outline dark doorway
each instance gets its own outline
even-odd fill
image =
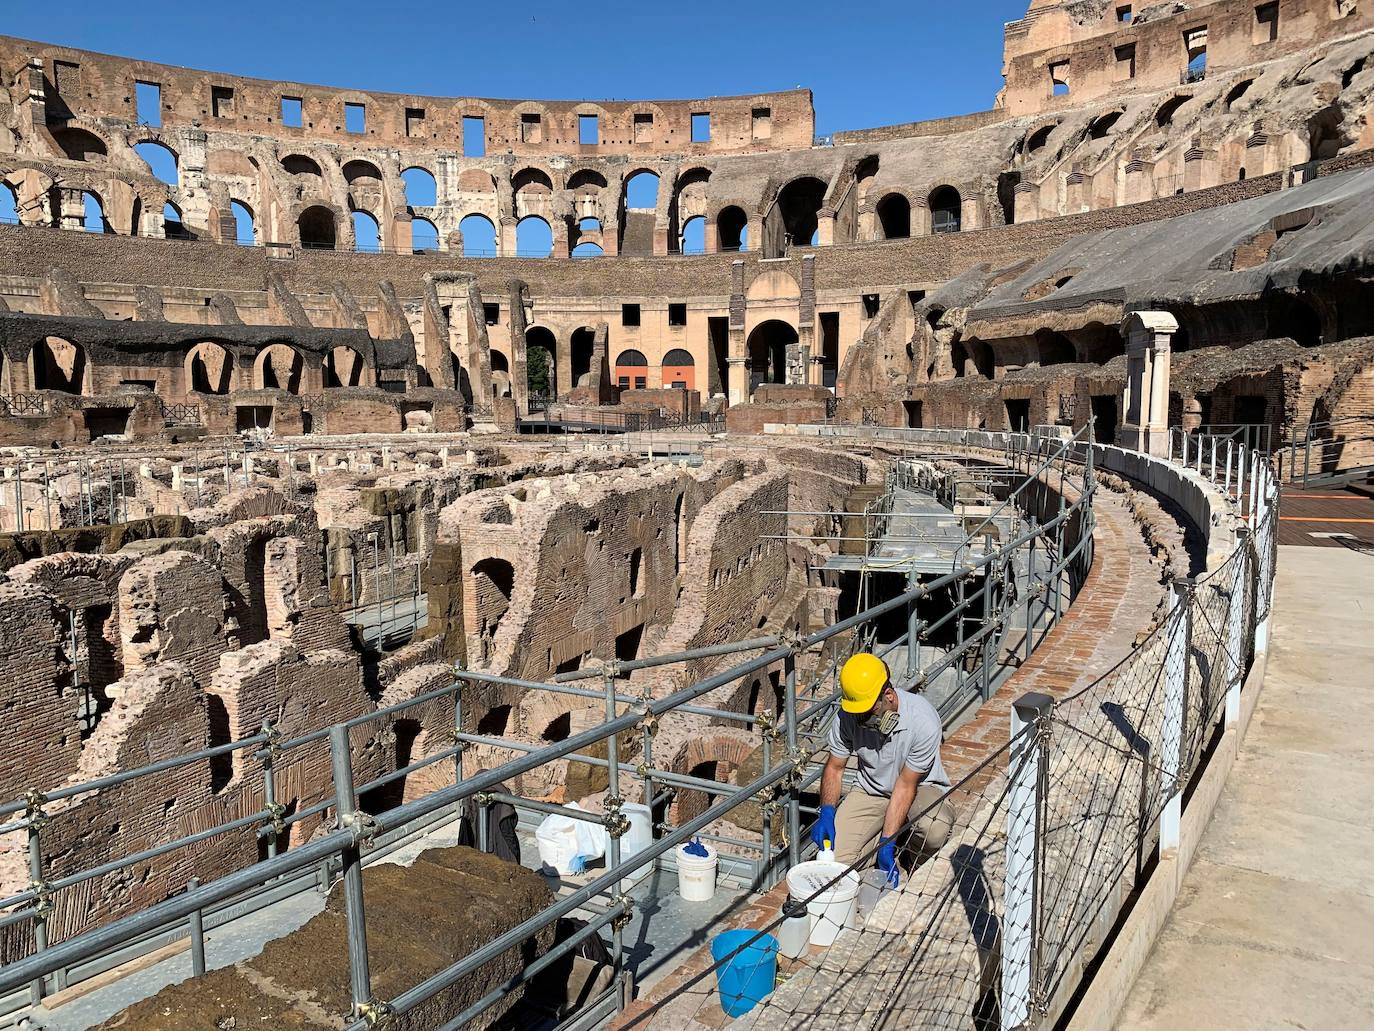
[[[1118,400],[1116,395],[1092,395],[1091,400],[1091,412],[1094,419],[1093,434],[1096,441],[1110,444],[1115,443],[1118,424]]]
[[[728,317],[709,317],[708,328],[710,343],[708,354],[708,390],[711,395],[726,393],[725,374],[728,367],[728,350],[729,322]]]
[[[923,402],[918,400],[906,400],[904,406],[906,411],[907,423],[907,428],[921,428],[923,424]]]
[[[822,385],[833,389],[837,383],[839,362],[839,312],[821,312],[820,317],[822,372]]]
[[[1023,432],[1029,429],[1030,407],[1030,399],[1005,399],[1004,403],[1009,427],[1012,431]]]

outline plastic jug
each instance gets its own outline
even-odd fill
[[[791,959],[799,958],[807,948],[811,927],[811,919],[806,903],[789,895],[782,907],[781,912],[783,919],[778,929],[777,935],[781,955]]]

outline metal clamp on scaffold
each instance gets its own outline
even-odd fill
[[[286,831],[285,818],[287,811],[287,806],[279,802],[271,802],[264,805],[264,810],[268,815],[268,822],[271,832],[277,835],[281,835]]]
[[[624,801],[620,796],[608,795],[603,802],[604,809],[601,821],[612,838],[619,839],[630,829],[629,819],[623,815],[622,808]]]
[[[263,723],[261,732],[265,737],[264,748],[268,761],[275,761],[281,752],[281,743],[283,736],[279,726],[275,721],[269,720]]]
[[[360,847],[371,847],[378,830],[377,822],[373,816],[360,810],[350,813],[342,814],[339,821],[340,828],[350,832],[352,836],[354,845]]]
[[[388,1003],[372,1001],[360,1004],[357,1008],[356,1016],[366,1022],[369,1028],[377,1029],[377,1031],[392,1031],[396,1026],[396,1016],[394,1011]]]
[[[610,919],[610,925],[613,931],[619,931],[629,924],[633,917],[633,912],[635,904],[633,899],[625,895],[619,895],[614,899],[614,904],[620,911]]]
[[[35,789],[30,789],[24,794],[25,808],[25,820],[29,829],[37,831],[48,824],[51,819],[43,808],[47,800],[46,795]]]

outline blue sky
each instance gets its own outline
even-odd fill
[[[806,87],[814,91],[818,134],[986,110],[999,87],[1003,23],[1024,16],[1028,0],[975,0],[952,4],[935,0],[879,1],[848,7],[798,0],[781,5],[700,0],[687,4],[490,3],[321,0],[239,0],[233,5],[164,0],[119,4],[101,0],[68,0],[59,19],[43,4],[8,3],[0,33],[169,63],[259,77],[420,94],[553,99],[672,99]]]

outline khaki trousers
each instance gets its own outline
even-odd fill
[[[846,866],[851,865],[873,845],[881,832],[889,801],[889,797],[870,795],[855,787],[843,800],[836,811],[836,861]],[[955,816],[954,807],[944,796],[944,790],[934,785],[920,784],[906,818],[907,822],[930,808],[930,811],[916,821],[905,841],[899,833],[898,844],[903,853],[923,854],[938,851],[946,842],[953,828]]]

